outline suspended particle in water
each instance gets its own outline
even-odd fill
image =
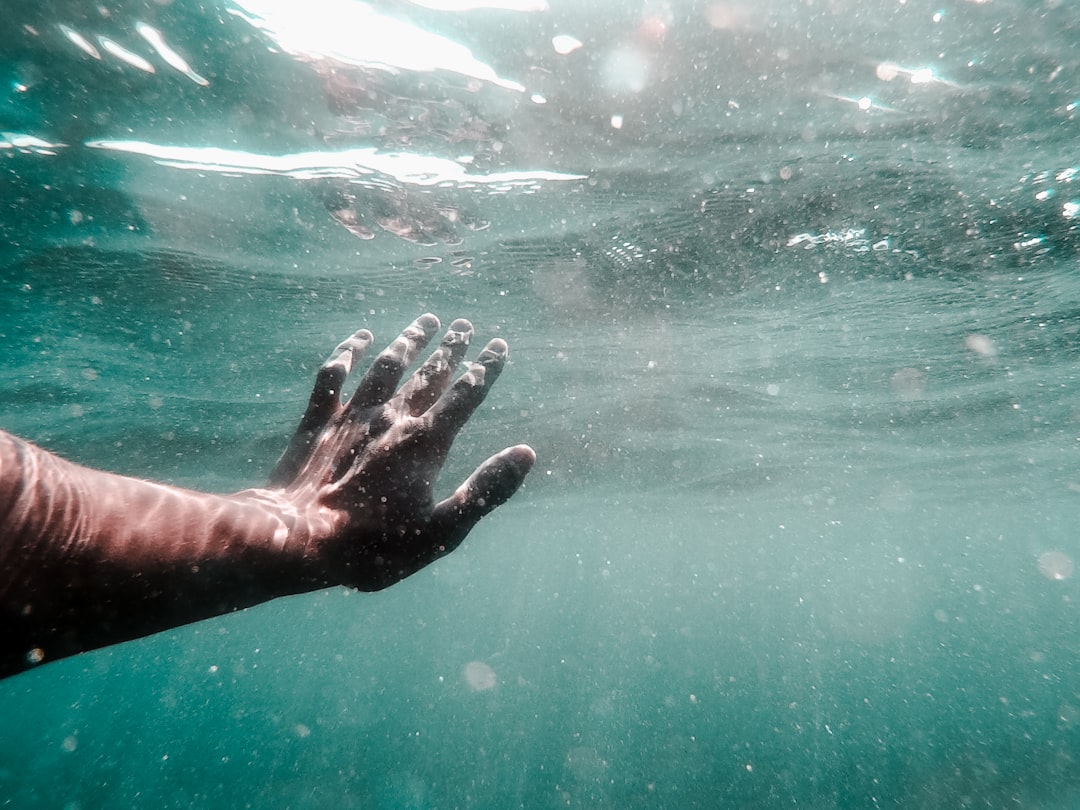
[[[464,677],[470,688],[476,691],[483,691],[491,689],[497,685],[497,676],[493,669],[485,663],[478,661],[471,661],[464,667]]]
[[[985,358],[993,358],[997,353],[997,349],[993,340],[987,336],[979,334],[969,334],[964,340],[966,348],[975,353]]]
[[[890,379],[890,386],[896,396],[903,401],[912,401],[922,399],[925,393],[925,375],[916,368],[906,367],[896,371]]]
[[[551,40],[554,50],[561,55],[566,55],[582,47],[583,43],[575,37],[568,35],[556,35]]]
[[[901,69],[896,64],[888,62],[881,62],[875,69],[875,73],[878,79],[885,81],[893,81],[901,73]]]
[[[1037,561],[1039,572],[1048,579],[1057,581],[1064,580],[1070,577],[1074,570],[1074,564],[1070,557],[1061,551],[1048,551],[1039,555]]]

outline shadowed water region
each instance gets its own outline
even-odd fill
[[[497,808],[1070,808],[1080,801],[1080,537],[1080,231],[1080,10],[1064,2],[733,2],[305,3],[165,3],[10,3],[0,23],[0,426],[86,465],[221,492],[262,483],[301,415],[315,369],[336,343],[362,325],[386,341],[423,310],[473,320],[478,338],[505,337],[512,361],[455,446],[441,485],[447,492],[481,460],[508,443],[530,442],[540,459],[521,493],[478,527],[459,551],[381,594],[324,590],[50,665],[0,683],[0,807]]]

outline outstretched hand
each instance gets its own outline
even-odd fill
[[[341,388],[373,337],[363,329],[341,344],[320,368],[305,416],[265,488],[221,496],[159,484],[77,465],[0,430],[0,678],[50,661],[255,605],[274,598],[338,584],[371,591],[391,585],[457,547],[480,519],[514,495],[535,461],[533,449],[521,444],[490,457],[446,499],[435,502],[432,489],[455,437],[486,396],[506,362],[507,345],[494,339],[455,381],[473,331],[469,321],[456,320],[435,352],[399,387],[404,374],[440,327],[434,315],[423,315],[377,357],[347,400]]]
[[[536,458],[528,445],[512,446],[486,460],[448,497],[436,503],[432,489],[456,435],[489,392],[507,360],[507,343],[494,338],[455,382],[454,373],[468,347],[474,329],[467,319],[454,320],[439,346],[401,387],[398,383],[441,326],[435,316],[427,313],[418,319],[375,359],[349,399],[343,400],[342,388],[355,365],[374,340],[364,328],[339,345],[319,370],[309,404],[294,437],[272,473],[269,484],[300,512],[317,512],[322,529],[312,531],[304,556],[317,561],[325,579],[363,590],[376,590],[393,584],[456,548],[480,519],[510,498],[522,483]]]

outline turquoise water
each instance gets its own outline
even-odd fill
[[[300,415],[318,362],[360,325],[387,341],[421,311],[473,319],[479,336],[507,338],[513,361],[457,443],[444,477],[447,490],[492,451],[524,440],[540,458],[522,493],[481,524],[457,552],[382,594],[326,590],[56,663],[0,683],[0,807],[488,808],[1070,808],[1080,803],[1079,380],[1080,10],[1061,2],[558,3],[545,10],[440,11],[415,5],[302,4],[307,27],[266,7],[178,1],[168,4],[9,3],[0,38],[0,347],[0,426],[86,464],[205,490],[228,491],[262,483]]]

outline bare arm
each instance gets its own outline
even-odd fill
[[[519,487],[536,457],[526,445],[509,448],[485,461],[448,499],[435,503],[432,486],[456,435],[486,395],[505,363],[506,343],[492,340],[456,383],[452,378],[473,333],[468,321],[454,321],[442,343],[399,390],[402,375],[438,329],[437,318],[425,314],[376,359],[348,402],[342,403],[341,386],[373,338],[363,329],[341,344],[319,372],[306,414],[265,489],[248,490],[229,496],[211,495],[93,470],[64,460],[0,431],[0,678],[37,664],[247,607],[273,598],[339,584],[371,591],[395,583],[457,547],[478,520],[510,497]]]

